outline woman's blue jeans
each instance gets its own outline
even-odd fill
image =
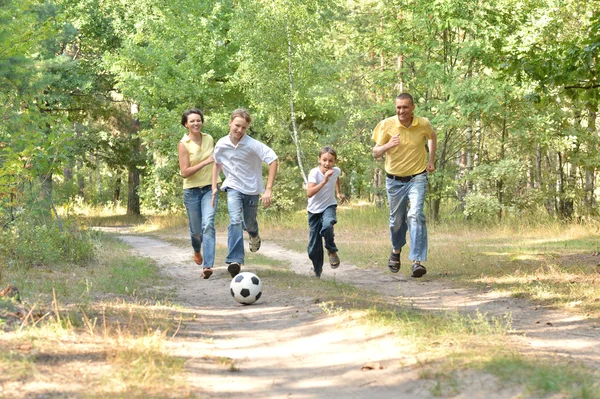
[[[336,212],[337,205],[333,205],[326,208],[323,213],[314,213],[308,212],[309,239],[308,246],[308,255],[312,262],[315,273],[320,275],[322,272],[324,260],[323,239],[325,248],[330,252],[337,252],[338,250],[334,241],[334,225],[337,223]]]
[[[227,188],[227,197],[228,209],[230,221],[228,229],[228,254],[226,258],[226,263],[235,263],[244,264],[244,248],[243,233],[244,229],[248,232],[249,236],[254,237],[258,236],[259,232],[257,220],[257,215],[259,199],[259,195],[247,195],[233,189]]]
[[[214,264],[216,239],[215,234],[214,219],[215,221],[216,202],[214,208],[212,205],[212,189],[209,184],[208,186],[184,189],[184,202],[187,212],[189,223],[191,242],[193,248],[195,252],[200,252],[201,247],[204,261],[203,268],[211,268]],[[219,201],[217,196],[215,201]]]
[[[390,232],[390,236],[393,249],[400,250],[406,243],[406,237],[407,229],[410,233],[410,250],[409,259],[412,261],[424,261],[427,259],[428,243],[426,223],[426,219],[424,211],[424,204],[428,179],[426,173],[416,176],[407,182],[386,178],[386,188],[390,210],[389,222]]]

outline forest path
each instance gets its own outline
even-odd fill
[[[241,395],[247,398],[433,398],[433,381],[419,378],[419,356],[404,349],[396,337],[388,331],[362,325],[341,314],[325,314],[321,306],[310,298],[297,298],[291,293],[271,291],[265,284],[263,297],[253,306],[242,306],[233,301],[229,293],[230,277],[224,266],[214,267],[215,272],[209,280],[202,280],[198,266],[193,263],[189,252],[160,239],[130,234],[122,230],[120,238],[131,246],[137,254],[154,259],[165,274],[171,277],[176,298],[187,311],[195,315],[195,322],[187,322],[175,338],[168,343],[172,354],[187,358],[187,371],[190,385],[201,398],[233,398]],[[390,301],[411,305],[421,310],[477,312],[499,317],[511,314],[513,330],[512,340],[522,352],[563,357],[597,367],[600,363],[600,327],[598,323],[579,316],[537,306],[524,300],[491,292],[480,292],[449,286],[446,281],[429,278],[413,279],[404,275],[406,266],[396,276],[386,271],[357,269],[342,257],[342,265],[336,270],[325,268],[322,278],[332,278],[376,292]],[[460,393],[452,396],[459,398],[511,398],[518,392],[511,388],[500,387],[493,377],[481,373],[467,372],[461,376]],[[288,262],[293,271],[300,274],[309,274],[310,262],[305,254],[288,250],[272,242],[264,241],[259,253],[270,258]],[[360,369],[367,363],[379,363],[383,369],[365,371]],[[252,265],[245,265],[242,270],[256,272]],[[218,244],[226,243],[226,237],[217,236]],[[182,234],[174,238],[189,238]]]

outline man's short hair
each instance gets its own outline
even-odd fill
[[[413,105],[414,103],[414,101],[412,96],[408,93],[401,93],[396,97],[397,101],[398,99],[402,100],[406,99],[410,100]]]

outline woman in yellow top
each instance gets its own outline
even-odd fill
[[[194,261],[203,267],[202,277],[207,280],[213,273],[212,269],[214,262],[216,241],[214,224],[216,205],[212,206],[212,170],[214,142],[212,136],[201,132],[204,120],[203,112],[195,107],[184,112],[181,119],[181,123],[188,131],[178,143],[178,150],[180,173],[183,178],[184,202],[187,212],[189,221],[191,242],[194,252]],[[200,252],[203,246],[203,253]]]

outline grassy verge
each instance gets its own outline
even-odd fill
[[[515,352],[507,335],[508,325],[506,320],[490,319],[484,315],[466,316],[455,313],[427,313],[399,305],[386,303],[378,296],[350,285],[328,280],[318,281],[286,271],[285,265],[276,265],[254,253],[248,262],[262,269],[261,276],[270,287],[294,291],[294,295],[314,298],[326,313],[343,313],[368,325],[384,326],[395,332],[402,342],[407,342],[420,359],[421,378],[433,380],[432,393],[441,396],[448,396],[460,391],[461,378],[465,373],[481,371],[492,374],[502,382],[523,386],[528,396],[600,398],[597,371],[560,359],[532,358]],[[475,226],[430,226],[429,278],[444,279],[457,285],[506,291],[515,296],[531,299],[540,304],[566,308],[595,317],[600,314],[597,272],[598,257],[597,230],[588,226],[550,224],[542,227],[502,226],[479,228]],[[360,267],[385,267],[389,247],[386,208],[362,207],[340,207],[338,215],[339,222],[336,228],[336,240],[344,259]],[[261,234],[291,249],[304,253],[308,234],[305,212],[298,212],[284,217],[261,213]],[[176,219],[158,217],[138,229],[157,233],[185,231],[188,221],[182,216]],[[219,220],[217,230],[226,231],[226,221]],[[404,252],[402,260],[406,265],[408,257]],[[190,245],[179,240],[181,246]]]
[[[23,302],[5,299],[0,300],[0,384],[8,398],[57,392],[70,397],[140,397],[189,397],[182,375],[184,359],[168,354],[165,348],[165,341],[176,333],[181,323],[192,318],[170,304],[169,291],[160,287],[164,285],[164,276],[159,276],[157,267],[152,262],[132,257],[124,245],[110,237],[99,235],[96,242],[97,260],[85,266],[58,264],[21,269],[8,267],[4,271],[4,282],[10,282],[19,288]]]
[[[429,226],[429,237],[428,278],[443,279],[457,285],[508,292],[515,297],[527,298],[541,305],[565,309],[593,317],[600,317],[600,292],[597,288],[600,283],[600,243],[598,230],[595,226],[583,225],[565,225],[557,223],[535,226],[502,225],[493,227],[461,226]],[[340,256],[358,267],[385,269],[390,248],[387,209],[370,206],[345,206],[338,208],[338,223],[336,227],[336,243],[340,251]],[[305,253],[308,233],[305,211],[272,221],[265,217],[261,225],[263,234],[286,248]],[[407,246],[400,257],[404,268],[409,264]]]
[[[456,395],[461,392],[461,384],[467,374],[481,371],[494,376],[501,382],[518,387],[518,392],[525,392],[527,396],[538,396],[567,395],[563,397],[600,398],[600,385],[596,382],[600,376],[598,371],[566,360],[542,358],[531,358],[518,353],[512,346],[509,333],[511,324],[510,318],[491,318],[483,314],[467,315],[456,312],[430,312],[420,311],[409,306],[387,302],[375,293],[358,288],[351,284],[342,283],[327,279],[318,280],[283,270],[286,265],[267,265],[261,266],[261,277],[267,286],[284,291],[293,291],[295,296],[313,298],[325,313],[338,315],[365,325],[393,331],[403,352],[407,351],[417,357],[420,378],[432,381],[431,391],[434,395],[444,397]]]

